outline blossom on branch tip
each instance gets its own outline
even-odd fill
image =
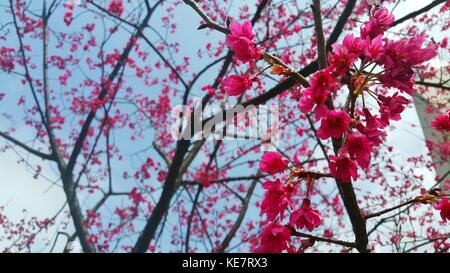
[[[413,67],[434,58],[437,54],[437,45],[430,45],[424,48],[422,46],[425,40],[425,34],[423,33],[419,36],[413,37],[409,39],[403,39],[396,41],[386,40],[384,45],[385,51],[376,60],[377,64],[383,65],[386,71],[378,77],[381,83],[386,87],[391,87],[396,88],[405,93],[412,95],[414,91],[413,87],[414,83],[414,74]]]
[[[367,46],[364,52],[365,58],[366,56],[366,61],[370,61],[376,59],[384,53],[384,49],[383,44],[382,35],[378,35],[378,36],[371,40],[367,39]]]
[[[107,11],[119,17],[123,14],[124,10],[123,4],[123,0],[112,0],[109,5]]]
[[[370,20],[361,27],[361,37],[365,38],[367,37],[371,39],[372,39],[383,33],[386,30],[393,24],[394,20],[394,16],[391,14],[389,12],[386,8],[381,8],[376,10]]]
[[[255,60],[259,60],[261,57],[261,49],[257,47],[256,43],[253,40],[255,36],[253,32],[251,22],[247,21],[242,24],[236,22],[232,22],[229,27],[231,32],[227,37],[226,43],[230,46],[230,49],[235,53],[235,57],[241,62],[246,63]]]
[[[250,21],[246,21],[242,24],[237,23],[239,22],[234,21],[232,23],[231,21],[229,28],[231,32],[231,34],[227,38],[232,39],[240,37],[244,37],[250,40],[254,40],[255,36],[252,29],[252,24]]]
[[[347,34],[344,38],[342,42],[342,46],[346,49],[351,58],[355,60],[363,53],[367,46],[366,41],[358,37],[354,37],[354,35],[352,34]]]
[[[252,79],[250,75],[249,74],[246,74],[242,75],[231,75],[224,79],[222,84],[226,94],[230,96],[239,96],[251,88],[252,83]]]
[[[338,83],[337,85],[336,81],[328,69],[324,69],[315,73],[311,78],[310,82],[311,88],[312,88],[317,91],[320,92],[328,91],[333,92],[338,88]]]
[[[322,224],[320,212],[311,208],[310,205],[310,199],[305,198],[300,208],[292,213],[289,220],[289,224],[298,228],[301,229],[305,227],[307,230],[312,231],[316,228]]]
[[[274,152],[266,152],[262,157],[259,165],[261,170],[270,174],[273,174],[284,171],[287,168],[289,160],[283,160],[282,156],[278,153]]]
[[[327,109],[324,103],[327,99],[329,93],[327,89],[323,92],[316,92],[313,88],[309,87],[305,89],[301,92],[301,97],[298,104],[299,109],[304,113],[309,113],[314,109],[315,114],[319,117],[321,117],[325,115],[327,111]]]

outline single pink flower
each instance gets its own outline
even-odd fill
[[[336,80],[331,73],[331,71],[327,69],[324,69],[317,72],[311,77],[310,81],[310,85],[315,91],[320,92],[328,91],[330,92],[334,92],[338,87]]]
[[[394,20],[394,16],[391,14],[389,12],[386,8],[381,8],[376,10],[370,20],[361,27],[361,37],[373,39],[374,38],[381,34],[381,35],[384,34],[385,29],[386,30],[393,24]]]
[[[256,252],[273,253],[280,253],[283,251],[288,249],[288,244],[291,240],[291,235],[289,229],[282,225],[277,223],[271,223],[263,230],[260,236],[260,244],[256,251]]]
[[[331,47],[333,47],[333,51],[329,53],[328,52],[328,57],[329,67],[338,75],[344,75],[349,70],[351,66],[354,61],[348,53],[348,50],[344,47],[336,43]]]
[[[349,134],[347,137],[346,143],[343,149],[350,155],[351,159],[356,160],[359,165],[363,168],[368,168],[371,160],[371,156],[372,148],[369,141],[367,137],[361,134]]]
[[[379,146],[383,141],[386,137],[386,132],[380,130],[380,128],[384,128],[386,125],[377,117],[372,115],[368,109],[364,107],[363,112],[363,113],[365,117],[366,124],[365,126],[360,123],[356,126],[357,130],[368,138],[372,146]]]
[[[284,171],[287,168],[289,160],[283,160],[282,156],[278,153],[274,152],[266,152],[262,157],[260,163],[260,168],[261,170],[270,174],[273,174]]]
[[[358,37],[354,37],[354,35],[352,34],[347,34],[344,38],[342,42],[343,48],[344,46],[347,50],[350,56],[352,56],[352,59],[355,59],[362,55],[365,50],[367,46],[367,42],[365,40]]]
[[[311,112],[315,105],[315,103],[313,97],[315,94],[314,90],[312,88],[308,87],[301,92],[301,97],[298,104],[299,109],[304,113],[308,113]]]
[[[119,17],[123,14],[124,10],[123,4],[123,0],[112,0],[109,5],[107,9],[108,11],[109,12],[113,14],[118,16]]]
[[[261,49],[257,47],[256,43],[253,41],[254,37],[254,34],[252,30],[252,26],[250,21],[247,21],[242,24],[235,22],[230,23],[230,29],[231,33],[227,37],[226,41],[230,48],[235,54],[236,58],[242,62],[245,63],[255,60],[260,59],[261,55]]]
[[[436,116],[434,121],[431,122],[431,126],[437,130],[439,131],[448,132],[450,131],[450,111],[446,114],[440,114]]]
[[[447,220],[450,220],[450,203],[447,197],[443,197],[435,207],[438,210],[440,210],[440,214],[444,222],[447,222]]]
[[[307,113],[311,112],[316,105],[315,112],[319,117],[323,115],[326,111],[324,111],[325,106],[324,104],[327,99],[330,92],[334,92],[338,86],[329,69],[325,69],[315,73],[311,78],[310,83],[310,87],[306,88],[302,92],[301,98],[299,102],[299,107],[302,112]]]
[[[284,212],[289,205],[292,209],[293,204],[291,198],[293,187],[289,184],[285,185],[281,183],[279,179],[274,180],[276,181],[268,181],[263,184],[263,188],[265,189],[265,193],[261,205],[261,214],[266,214],[268,220],[273,221],[279,214],[281,220],[284,216]]]
[[[384,53],[384,49],[383,44],[382,35],[378,35],[378,36],[371,40],[372,41],[368,40],[367,42],[367,46],[364,52],[364,56],[365,55],[367,59],[365,60],[368,61],[374,60],[376,59]]]
[[[260,54],[259,50],[256,46],[256,44],[252,41],[251,41],[244,37],[240,37],[230,44],[229,42],[230,48],[231,50],[235,52],[235,57],[240,61],[244,63],[250,62],[254,60],[256,60],[260,58]]]
[[[342,44],[335,43],[333,46],[333,50],[328,56],[330,67],[337,75],[342,76],[347,72],[352,64],[362,55],[365,50],[367,46],[367,42],[360,38],[356,37],[355,38],[353,34],[349,34],[344,37]]]
[[[294,211],[291,215],[289,221],[290,225],[294,226],[300,229],[306,227],[307,230],[312,231],[316,228],[322,224],[320,212],[317,210],[312,209],[310,206],[310,199],[306,198],[305,198],[300,208],[300,209]]]
[[[227,95],[232,96],[238,96],[242,94],[251,88],[252,82],[251,76],[248,74],[244,74],[246,75],[233,75],[229,76],[223,80],[223,87]]]
[[[345,155],[341,155],[339,156],[331,156],[329,157],[331,161],[330,162],[329,166],[331,174],[334,178],[343,182],[347,182],[349,183],[353,180],[357,180],[357,167],[355,163],[355,162]]]
[[[228,37],[228,39],[235,39],[239,37],[244,37],[250,40],[253,40],[255,36],[252,29],[252,24],[250,21],[246,21],[242,24],[237,23],[239,22],[234,21],[232,23],[231,21],[229,28],[231,32],[231,33]]]
[[[394,95],[388,96],[378,95],[378,98],[380,107],[381,121],[388,125],[389,125],[389,120],[400,120],[401,118],[400,114],[403,112],[406,107],[406,105],[410,103],[410,101],[404,97],[398,95],[398,91]]]
[[[386,40],[384,45],[385,51],[376,60],[377,63],[384,66],[385,72],[379,76],[379,79],[385,87],[390,87],[397,88],[401,91],[406,93],[412,95],[414,91],[413,87],[414,83],[414,74],[413,67],[434,58],[437,54],[437,45],[430,45],[424,48],[422,46],[425,40],[425,34],[423,33],[419,36],[413,37],[409,39],[403,39],[396,41]]]
[[[319,138],[323,139],[327,139],[331,137],[338,138],[345,132],[349,129],[350,119],[348,113],[344,111],[340,111],[330,110],[323,119],[320,127],[317,132]]]

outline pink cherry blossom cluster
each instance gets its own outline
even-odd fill
[[[123,14],[124,10],[123,4],[123,0],[112,0],[109,5],[107,9],[109,12],[119,17]]]
[[[68,26],[70,26],[72,22],[73,18],[73,13],[74,5],[71,1],[67,1],[64,5],[64,6],[66,9],[64,16],[64,23]]]
[[[445,114],[440,114],[436,116],[434,121],[431,122],[431,126],[437,130],[443,132],[450,132],[450,111],[449,111]]]
[[[311,208],[311,200],[308,198],[309,190],[301,205],[297,210],[292,199],[297,190],[298,181],[294,181],[292,177],[311,177],[302,170],[298,169],[292,169],[291,174],[286,183],[281,183],[280,179],[265,182],[263,185],[265,192],[261,205],[261,213],[266,215],[267,220],[271,222],[264,230],[261,234],[259,247],[254,250],[257,252],[280,252],[287,250],[291,251],[296,248],[290,245],[291,240],[290,237],[291,231],[289,229],[295,227],[301,229],[305,228],[310,231],[321,225],[321,216],[319,211]],[[260,169],[265,172],[271,174],[276,174],[285,171],[288,167],[288,161],[283,159],[282,155],[276,152],[266,152],[263,156],[260,162]],[[279,223],[283,220],[285,211],[288,207],[293,211],[289,218],[289,225],[286,226]]]
[[[247,63],[261,58],[261,49],[257,47],[256,43],[254,40],[255,36],[252,29],[252,25],[250,21],[247,21],[242,24],[236,22],[232,22],[229,27],[231,33],[227,37],[227,41],[226,41],[230,48],[235,54],[236,58],[243,63]]]
[[[234,21],[229,25],[230,33],[227,37],[226,43],[234,53],[234,56],[237,61],[244,63],[250,63],[261,59],[262,55],[262,49],[257,47],[256,43],[254,40],[255,36],[252,29],[252,25],[250,21],[245,21],[242,25]],[[243,75],[231,75],[223,80],[223,89],[228,96],[239,96],[251,88],[253,81],[253,77],[249,74],[245,74]]]
[[[349,183],[358,179],[358,166],[365,170],[369,169],[373,151],[382,144],[386,136],[385,131],[391,120],[398,121],[410,100],[399,94],[413,95],[414,68],[436,56],[436,45],[424,46],[425,34],[410,38],[393,41],[384,36],[384,32],[394,23],[394,17],[383,7],[374,11],[369,21],[362,25],[358,38],[351,34],[346,35],[342,42],[334,44],[328,56],[328,66],[312,75],[309,81],[309,86],[302,91],[298,106],[301,111],[308,115],[314,114],[315,120],[321,122],[316,134],[319,139],[324,140],[333,139],[340,143],[336,155],[326,155],[329,163],[330,176],[343,183]],[[320,212],[311,208],[309,191],[312,180],[326,175],[293,168],[285,184],[279,179],[262,184],[265,192],[260,209],[270,222],[261,233],[256,251],[265,252],[273,252],[292,251],[291,235],[295,228],[312,231],[322,223]],[[268,152],[263,155],[260,162],[260,170],[272,175],[285,171],[288,167],[288,161],[276,152]],[[225,89],[229,95],[240,95],[252,85],[248,76],[242,76],[231,76],[224,81]],[[308,183],[308,191],[299,209],[295,209],[293,198],[296,192],[299,177],[305,178]],[[258,52],[251,43],[232,45],[228,42],[235,52],[244,51],[238,58],[244,62],[250,59],[242,56],[251,56],[254,60],[257,55],[248,52]],[[347,102],[341,109],[333,107],[333,101],[345,85],[349,91]],[[450,114],[438,116],[433,126],[445,131],[450,131]],[[236,31],[238,24],[233,24],[232,36],[245,36],[248,42],[253,38],[247,23]],[[368,95],[379,105],[379,115],[372,114],[364,101]],[[448,219],[448,200],[444,198],[435,207],[441,211],[443,219]],[[290,216],[288,225],[281,224],[287,208],[293,211]],[[399,90],[392,95],[386,95],[390,87]],[[358,108],[360,98],[363,107]]]
[[[329,156],[330,162],[329,166],[332,176],[343,182],[350,182],[357,179],[357,165],[366,170],[370,165],[372,149],[381,144],[386,134],[384,130],[389,125],[391,120],[400,120],[400,115],[411,101],[398,94],[399,92],[412,95],[414,80],[414,67],[427,61],[436,56],[436,46],[432,45],[422,48],[425,38],[424,34],[408,39],[393,41],[384,37],[384,31],[392,25],[394,18],[385,8],[376,9],[369,21],[361,27],[360,36],[356,37],[352,34],[346,35],[341,44],[334,44],[332,53],[328,57],[329,66],[315,73],[310,80],[310,86],[303,91],[299,104],[300,110],[307,114],[314,112],[316,118],[322,122],[316,134],[321,140],[333,139],[342,139],[344,145],[337,156]],[[350,93],[348,106],[341,110],[332,109],[327,101],[336,96],[338,91],[344,84],[348,86]],[[379,116],[373,115],[365,105],[364,97],[366,94],[374,98],[379,106]],[[395,88],[400,90],[391,96],[375,93],[374,88],[368,88],[376,85],[383,89]],[[362,97],[363,109],[356,109],[356,101]]]

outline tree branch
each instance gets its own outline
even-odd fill
[[[52,154],[47,154],[34,149],[28,146],[22,142],[2,132],[0,132],[0,136],[11,142],[16,145],[20,147],[26,151],[34,155],[46,160],[55,160]]]
[[[199,7],[195,1],[191,0],[183,0],[183,2],[191,7],[192,7],[197,14],[204,20],[206,24],[209,28],[214,29],[221,32],[225,34],[229,34],[230,32],[230,30],[226,27],[215,22]]]
[[[355,243],[338,240],[328,238],[320,237],[304,233],[296,231],[294,228],[289,226],[291,233],[292,236],[302,237],[311,239],[315,241],[325,242],[329,243],[343,246],[347,247],[354,248],[356,247]]]
[[[410,19],[414,18],[419,15],[426,12],[439,5],[446,2],[446,0],[436,0],[431,3],[423,8],[416,11],[412,12],[405,16],[395,21],[394,22],[391,27],[393,27],[402,23]]]
[[[395,206],[378,212],[367,215],[364,217],[366,220],[372,218],[377,217],[392,211],[402,207],[408,205],[412,204],[416,202],[416,199],[412,199],[412,200],[407,201]]]
[[[313,12],[314,18],[314,23],[316,35],[317,49],[319,68],[319,69],[323,69],[327,66],[326,51],[326,47],[324,33],[323,29],[321,11],[321,7],[320,0],[313,0],[313,4],[311,7]]]
[[[243,201],[242,207],[240,212],[236,221],[227,234],[221,244],[214,252],[219,253],[223,253],[229,245],[231,241],[240,227],[242,223],[248,209],[249,203],[257,184],[258,180],[259,179],[255,178],[252,182],[246,195]],[[261,175],[261,171],[258,171],[255,176],[256,177],[257,177]]]

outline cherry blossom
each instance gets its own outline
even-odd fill
[[[381,121],[385,124],[389,126],[389,120],[395,120],[397,121],[401,119],[400,114],[406,109],[406,105],[411,102],[404,97],[398,95],[398,91],[394,95],[388,96],[378,95],[378,102],[380,106]]]
[[[120,17],[123,14],[124,10],[123,4],[123,0],[111,0],[111,1],[108,7],[108,11]]]
[[[439,131],[448,132],[450,131],[450,111],[446,114],[442,114],[436,115],[435,120],[431,122],[431,126],[437,130]]]
[[[280,224],[274,223],[270,223],[262,232],[260,236],[260,244],[256,251],[257,252],[264,252],[279,253],[288,249],[288,243],[291,241],[290,232],[286,227]]]
[[[288,160],[284,160],[280,154],[276,152],[266,152],[262,157],[259,166],[261,170],[270,174],[273,174],[284,171],[287,168]]]
[[[440,210],[440,214],[444,222],[447,222],[447,220],[450,220],[450,203],[448,199],[449,198],[444,197],[436,204],[435,208],[438,210]]]
[[[318,136],[322,139],[327,139],[333,137],[338,138],[349,129],[350,122],[350,118],[347,112],[341,111],[330,110],[327,114],[323,119],[321,124],[317,132]]]
[[[260,50],[254,41],[253,42],[254,36],[251,23],[252,22],[246,21],[242,24],[234,21],[230,24],[230,29],[231,33],[227,37],[227,43],[232,51],[234,51],[236,58],[242,62],[245,63],[260,59],[261,55]]]
[[[250,75],[248,74],[244,74],[246,75],[232,75],[228,77],[223,80],[223,87],[227,95],[232,96],[237,96],[241,95],[250,88],[252,84],[252,80]]]
[[[363,168],[368,168],[370,163],[371,157],[372,147],[368,138],[361,134],[349,134],[347,137],[345,147],[344,145],[343,150],[347,151],[351,158],[352,159],[357,161],[359,165]]]
[[[261,203],[261,213],[266,214],[268,221],[274,221],[279,214],[281,219],[283,218],[285,211],[287,207],[293,207],[293,203],[291,199],[292,194],[294,189],[291,185],[287,184],[282,184],[278,178],[274,181],[266,181],[263,185],[265,192],[263,199]]]
[[[437,45],[430,45],[424,48],[422,46],[425,40],[425,33],[422,33],[421,35],[407,39],[403,39],[396,41],[386,40],[384,45],[385,49],[383,54],[380,55],[376,61],[378,64],[383,65],[386,71],[381,76],[380,74],[379,79],[383,84],[384,86],[397,88],[401,91],[410,95],[414,92],[413,88],[414,80],[413,81],[414,75],[413,67],[429,60],[436,56],[437,52],[436,49]]]
[[[394,21],[394,17],[387,9],[383,7],[384,8],[377,9],[369,21],[361,27],[361,36],[364,38],[368,37],[368,38],[372,39],[376,37],[381,34],[391,26]]]
[[[329,70],[322,70],[312,75],[310,82],[310,87],[303,90],[301,98],[299,102],[299,109],[305,113],[308,113],[312,111],[315,105],[315,111],[318,116],[326,115],[326,108],[324,104],[327,99],[329,94],[337,89],[338,85]]]
[[[297,210],[293,211],[289,219],[289,223],[294,226],[300,229],[305,228],[310,231],[312,231],[316,228],[322,224],[320,212],[311,208],[310,205],[311,201],[307,198],[305,198],[302,203],[301,207]]]
[[[338,156],[330,156],[330,161],[331,159],[329,166],[331,173],[332,176],[337,179],[343,182],[350,182],[357,179],[357,166],[354,161],[349,158],[349,157],[345,155],[342,155]]]

